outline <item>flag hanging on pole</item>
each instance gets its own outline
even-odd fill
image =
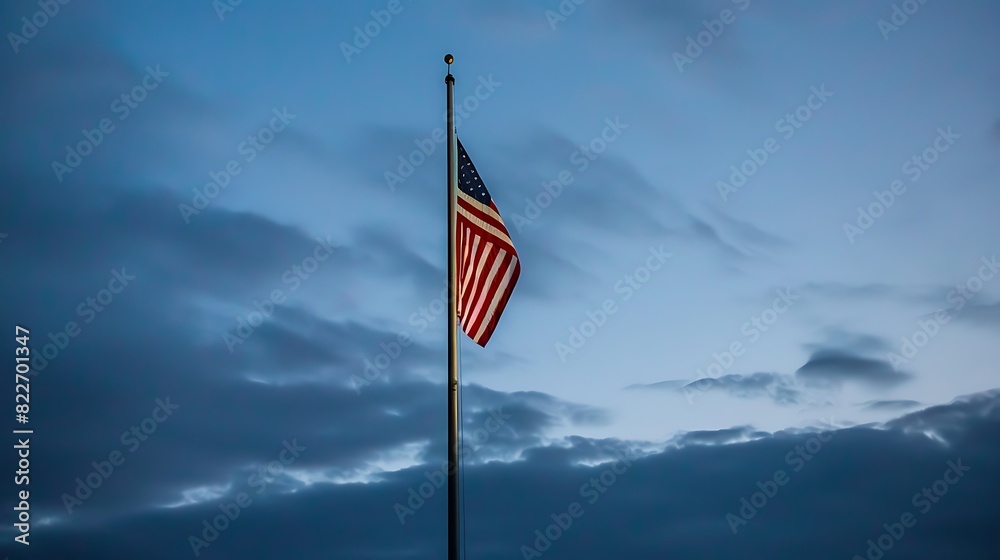
[[[457,310],[462,330],[479,345],[485,346],[495,329],[519,276],[520,262],[507,230],[496,206],[461,142],[457,140],[458,150],[458,190],[457,195],[456,246],[458,265],[457,283],[458,289]]]

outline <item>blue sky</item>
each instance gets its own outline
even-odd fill
[[[328,3],[204,1],[196,2],[9,2],[1,9],[6,37],[0,231],[0,260],[5,263],[3,317],[32,331],[33,377],[32,545],[44,556],[181,558],[441,556],[445,534],[443,489],[401,523],[396,509],[444,458],[445,320],[434,310],[445,283],[445,117],[444,53],[454,53],[459,133],[508,225],[523,266],[520,281],[487,349],[462,340],[466,430],[485,435],[468,458],[469,557],[561,557],[616,554],[634,557],[865,557],[867,544],[909,507],[921,520],[890,551],[900,557],[987,557],[997,517],[983,497],[996,492],[1000,299],[998,48],[998,8],[987,1],[765,2],[761,0],[424,2],[405,0]],[[631,457],[616,483],[544,551],[531,543],[588,479],[612,467],[616,451]],[[729,518],[780,466],[793,480],[743,526]],[[961,457],[973,467],[926,514],[911,499]],[[191,540],[248,486],[254,503],[203,548]],[[77,486],[117,449],[126,460],[83,500]],[[296,438],[306,448],[272,476],[250,478]],[[822,448],[800,473],[785,454],[811,441]],[[156,430],[134,450],[120,435],[149,417]],[[153,409],[167,396],[179,407],[167,417]],[[803,523],[819,515],[839,520],[826,528]],[[11,558],[34,557],[13,542]]]

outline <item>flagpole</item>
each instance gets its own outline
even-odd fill
[[[449,71],[454,59],[450,53],[443,58],[448,66],[448,73],[445,79],[447,87],[447,129],[448,201],[447,205],[448,219],[448,297],[449,310],[448,333],[448,467],[447,475],[448,491],[448,560],[459,560],[460,544],[460,528],[458,483],[459,483],[458,393],[457,316],[456,206],[457,187],[458,177],[457,145],[454,121],[454,88],[455,80]]]

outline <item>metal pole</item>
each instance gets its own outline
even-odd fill
[[[449,53],[444,57],[449,70],[445,80],[447,87],[447,129],[448,201],[447,205],[448,217],[448,291],[449,295],[448,346],[448,468],[447,476],[448,490],[448,560],[460,560],[459,472],[458,402],[457,309],[456,213],[456,203],[458,175],[457,156],[457,145],[454,121],[454,88],[455,80],[450,71],[450,66],[454,59]]]

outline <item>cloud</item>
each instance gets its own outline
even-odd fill
[[[825,340],[821,343],[811,343],[804,346],[808,351],[819,352],[834,349],[849,353],[864,355],[878,354],[889,351],[892,347],[883,339],[873,335],[852,332],[839,328],[831,327],[824,330]]]
[[[0,160],[9,165],[45,169],[47,174],[36,178],[38,184],[53,187],[62,184],[79,186],[81,177],[114,177],[123,171],[141,169],[140,163],[170,161],[166,155],[176,153],[178,144],[189,147],[210,134],[182,136],[176,126],[163,127],[164,120],[204,123],[211,120],[215,122],[229,114],[229,104],[219,104],[185,88],[176,68],[159,64],[160,60],[130,59],[108,44],[104,37],[87,25],[69,25],[72,18],[102,19],[101,8],[82,7],[64,10],[52,18],[53,23],[39,30],[39,37],[22,48],[22,52],[0,59],[0,70],[5,75],[17,76],[18,87],[7,94],[0,115],[15,134],[5,134],[0,140]],[[97,129],[102,119],[109,119],[114,128],[101,139],[81,164],[59,182],[51,167],[52,161],[65,161],[67,145],[75,146],[84,139],[80,131]],[[168,74],[133,107],[127,107],[120,98],[141,84],[150,66]],[[8,21],[19,21],[22,16],[31,16],[33,11],[18,9],[19,14]],[[131,152],[129,158],[115,157],[115,150],[124,148]],[[185,153],[189,165],[200,157]]]
[[[818,292],[837,297],[841,297],[852,299],[860,297],[871,298],[878,298],[891,295],[895,295],[899,287],[884,283],[850,284],[842,282],[812,282],[805,285],[801,288],[805,291]]]
[[[734,217],[722,209],[714,206],[707,206],[719,224],[719,228],[726,232],[727,237],[748,244],[745,250],[755,254],[769,254],[773,251],[787,249],[793,246],[791,242],[781,237],[768,232],[754,224]]]
[[[875,400],[863,403],[860,405],[869,410],[879,410],[898,411],[910,409],[921,406],[920,402],[912,400]]]
[[[793,374],[758,372],[750,374],[728,374],[713,378],[709,377],[693,380],[670,380],[647,384],[634,384],[625,388],[630,390],[645,389],[672,390],[686,395],[714,391],[721,392],[733,397],[749,399],[765,397],[780,405],[805,404],[819,404],[827,392],[837,388],[845,382],[855,382],[869,387],[882,388],[895,385],[910,379],[910,374],[897,372],[885,361],[863,356],[886,351],[889,347],[883,339],[872,335],[854,333],[838,328],[832,327],[825,330],[825,342],[805,344],[805,348],[812,352],[810,359]]]
[[[855,283],[830,281],[832,282],[808,282],[799,289],[811,297],[820,297],[833,299],[839,301],[854,302],[858,300],[870,300],[881,303],[887,300],[892,300],[914,305],[940,304],[949,288],[933,285],[899,285],[884,283]]]
[[[763,437],[769,435],[761,432],[755,432],[751,426],[743,426],[734,428],[706,431],[695,431],[687,432],[675,438],[674,443],[679,446],[696,445],[722,445],[745,441],[751,438]]]
[[[906,433],[918,433],[949,445],[953,445],[962,441],[972,443],[985,435],[991,428],[986,428],[981,431],[971,431],[967,430],[969,419],[976,419],[994,425],[1000,408],[1000,388],[988,391],[967,395],[954,399],[952,403],[930,406],[885,423],[888,427],[900,430]]]
[[[668,250],[680,247],[711,250],[722,263],[744,262],[763,252],[760,245],[774,245],[765,233],[747,236],[737,243],[741,231],[750,230],[753,226],[721,217],[705,219],[689,209],[663,185],[654,185],[612,144],[592,161],[579,156],[581,145],[589,143],[589,139],[574,140],[551,130],[532,130],[518,136],[517,140],[482,146],[472,154],[503,217],[524,265],[518,288],[528,296],[547,299],[583,297],[587,285],[599,286],[606,259],[614,258],[616,251],[608,248],[608,242],[667,245]],[[351,153],[357,155],[350,167],[362,162],[371,170],[394,170],[400,155],[414,151],[414,138],[430,137],[430,129],[421,134],[417,127],[378,127],[366,133]],[[424,164],[389,196],[427,211],[423,215],[439,210],[438,199],[429,200],[425,193],[438,169]],[[428,282],[435,283],[443,274],[423,257],[418,257],[405,274],[417,274],[414,270],[426,269]],[[570,174],[572,182],[562,187],[557,196],[551,196],[541,185],[555,181],[563,171]],[[404,253],[392,252],[401,263],[414,260],[406,245],[400,246]],[[594,122],[594,135],[599,134],[605,125],[603,121]],[[726,233],[712,222],[723,222]],[[631,125],[623,116],[623,124]]]
[[[970,303],[963,310],[953,312],[954,316],[961,320],[968,321],[977,324],[990,327],[1000,327],[1000,302],[994,303]]]
[[[754,398],[766,396],[771,398],[775,403],[783,405],[800,404],[807,398],[802,389],[798,387],[793,377],[774,373],[758,373],[748,375],[736,374],[729,374],[715,378],[705,378],[694,381],[679,389],[683,392],[694,390],[699,392],[715,390],[722,391],[739,398]]]
[[[631,384],[623,389],[630,390],[654,389],[661,390],[674,390],[679,389],[690,383],[690,380],[667,380],[648,384]]]
[[[897,385],[913,378],[910,374],[895,371],[893,367],[883,360],[867,358],[836,350],[817,350],[808,361],[795,372],[796,377],[808,383],[818,383],[822,385],[838,385],[844,382],[855,382],[874,387],[887,387]]]
[[[735,258],[745,259],[759,253],[758,245],[772,242],[763,235],[750,236],[737,243],[718,226],[702,217],[682,203],[667,184],[652,184],[612,143],[606,152],[582,165],[582,158],[573,158],[590,139],[573,140],[553,131],[535,131],[520,138],[515,146],[498,151],[500,164],[495,166],[498,184],[512,186],[517,190],[505,212],[509,227],[515,215],[530,216],[526,200],[534,201],[543,191],[541,184],[555,179],[564,171],[569,173],[573,182],[563,187],[562,192],[525,227],[525,232],[564,244],[572,240],[596,239],[601,234],[602,243],[591,243],[599,247],[607,242],[607,234],[633,243],[635,239],[667,240],[672,245],[707,247],[727,262]],[[729,232],[748,229],[752,226],[717,216]],[[595,123],[595,135],[605,123]],[[626,116],[621,116],[624,124],[630,124]]]

